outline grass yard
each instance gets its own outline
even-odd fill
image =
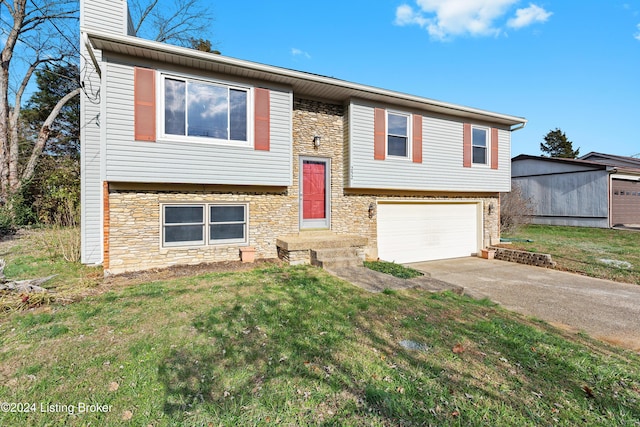
[[[423,273],[419,271],[393,262],[381,261],[364,261],[364,266],[370,269],[387,274],[400,278],[407,279],[423,276]]]
[[[510,313],[486,301],[476,301],[450,294],[429,294],[418,290],[370,294],[312,267],[285,267],[269,265],[251,271],[219,273],[120,287],[66,306],[51,305],[34,311],[5,315],[0,322],[0,393],[2,401],[33,405],[34,412],[0,412],[0,425],[24,426],[103,425],[181,426],[186,425],[515,425],[640,425],[640,356],[580,336],[565,334],[545,324]],[[77,413],[90,405],[98,405],[107,412]]]
[[[510,313],[486,301],[477,301],[451,294],[432,294],[417,290],[371,294],[312,267],[288,267],[266,263],[247,271],[206,273],[188,277],[138,276],[125,280],[99,281],[96,270],[63,261],[54,253],[42,253],[36,244],[38,235],[31,233],[16,241],[0,243],[0,256],[8,260],[7,277],[24,278],[59,273],[52,283],[60,293],[47,305],[23,311],[9,310],[0,315],[0,426],[70,426],[101,425],[117,426],[354,425],[390,426],[403,425],[613,425],[640,426],[640,355],[555,329],[544,323]]]
[[[640,232],[624,230],[603,229],[579,227],[549,226],[531,225],[523,228],[515,234],[502,236],[507,238],[530,239],[534,242],[515,242],[508,247],[521,250],[551,254],[559,269],[575,272],[595,277],[630,283],[640,284]]]
[[[31,306],[56,302],[61,303],[68,303],[78,300],[96,292],[100,292],[99,287],[103,277],[102,268],[85,266],[77,262],[69,262],[64,259],[68,252],[79,244],[80,237],[79,229],[43,229],[21,230],[16,235],[5,238],[0,242],[0,258],[6,261],[4,272],[8,279],[19,280],[56,275],[52,279],[44,284],[45,288],[54,289],[56,294],[30,294],[27,300],[24,295],[6,292],[0,292],[0,314],[10,312],[22,310]]]

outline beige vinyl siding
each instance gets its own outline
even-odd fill
[[[283,186],[291,184],[292,135],[291,124],[292,98],[290,92],[271,89],[270,98],[270,151],[257,151],[250,147],[229,146],[204,142],[157,141],[153,142],[134,141],[133,112],[133,67],[126,65],[108,63],[107,118],[106,176],[109,181],[132,182],[218,184]],[[156,108],[162,108],[160,99]]]
[[[119,34],[126,34],[127,27],[126,0],[84,0],[80,2],[82,8],[81,13],[80,24],[81,28],[96,30]]]
[[[374,106],[352,101],[351,107],[350,126],[351,131],[350,148],[352,155],[350,167],[351,177],[349,185],[353,188],[369,188],[435,191],[463,191],[496,192],[510,190],[510,131],[499,129],[499,169],[493,170],[488,166],[463,168],[463,121],[430,116],[423,114],[423,163],[414,163],[409,159],[386,158],[385,160],[374,160],[373,150],[374,120]],[[421,114],[415,111],[407,111],[414,114]]]

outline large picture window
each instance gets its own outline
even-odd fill
[[[484,128],[476,127],[472,127],[472,160],[473,164],[487,164],[488,142],[488,129]]]
[[[409,115],[389,112],[387,114],[387,156],[408,157],[410,156],[409,145]]]
[[[246,142],[250,139],[248,135],[249,101],[249,89],[209,82],[165,76],[163,80],[164,96],[164,135],[168,135],[197,138],[206,138],[231,142]]]
[[[246,204],[188,204],[183,205],[162,205],[162,247],[183,246],[198,246],[207,244],[211,245],[235,243],[247,243],[248,208]]]

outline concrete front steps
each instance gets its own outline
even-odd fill
[[[328,270],[333,270],[337,268],[352,267],[363,267],[363,259],[359,256],[355,247],[343,247],[340,248],[310,249],[310,260],[311,264]]]
[[[278,257],[292,265],[301,264],[310,264],[319,266],[326,269],[333,268],[356,266],[362,266],[368,241],[366,237],[344,234],[337,234],[330,231],[308,231],[279,237],[276,241],[278,252]]]

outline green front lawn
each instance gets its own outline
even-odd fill
[[[590,276],[631,283],[640,284],[640,232],[624,230],[603,229],[579,227],[549,226],[530,225],[522,228],[518,233],[502,237],[521,239],[530,239],[534,242],[514,242],[510,248],[551,254],[559,269],[576,272]]]
[[[35,413],[0,412],[0,425],[27,426],[100,425],[173,426],[210,425],[495,425],[638,425],[640,414],[640,358],[637,354],[559,331],[543,323],[510,313],[492,304],[450,294],[432,294],[416,290],[371,294],[311,267],[284,267],[271,265],[244,272],[218,273],[118,287],[67,306],[54,305],[23,313],[13,313],[0,319],[0,400],[37,405]],[[81,404],[106,405],[107,412],[77,413]]]
[[[364,266],[370,269],[387,274],[400,278],[405,279],[409,279],[425,275],[419,271],[393,262],[381,261],[364,261]]]

